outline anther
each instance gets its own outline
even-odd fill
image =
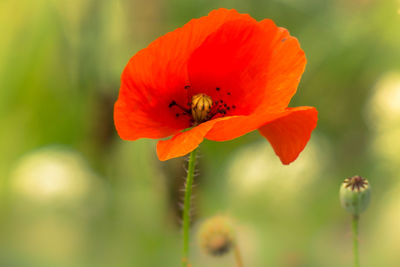
[[[170,108],[176,105],[177,104],[174,100],[172,101],[171,101],[170,105],[169,103],[169,108]]]
[[[174,100],[169,104],[169,108],[171,108],[175,106],[184,112],[189,113],[190,113],[190,109],[186,108],[183,106],[179,104]]]

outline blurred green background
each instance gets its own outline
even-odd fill
[[[123,141],[116,134],[113,124],[113,105],[118,95],[120,73],[132,55],[159,36],[218,7],[234,8],[257,19],[270,18],[299,39],[309,61],[298,91],[290,106],[315,105],[319,111],[319,122],[310,142],[297,161],[288,166],[282,166],[268,143],[256,132],[229,142],[220,143],[207,141],[201,145],[198,176],[196,180],[191,257],[193,266],[234,266],[233,254],[218,258],[207,256],[199,246],[194,233],[203,220],[217,214],[224,214],[234,219],[239,243],[246,266],[316,266],[352,266],[350,216],[339,206],[338,191],[342,179],[358,174],[368,178],[373,188],[372,204],[360,220],[360,245],[362,266],[400,266],[400,51],[400,0],[279,0],[261,1],[212,0],[190,1],[135,0],[125,1],[87,0],[0,0],[0,160],[0,266],[8,267],[149,266],[180,266],[181,238],[179,213],[180,191],[183,185],[185,158],[160,162],[155,155],[155,140]]]

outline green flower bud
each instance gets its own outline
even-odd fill
[[[357,216],[361,213],[366,210],[369,204],[370,200],[370,188],[369,183],[366,179],[359,176],[355,176],[350,178],[346,178],[342,184],[340,190],[340,201],[343,208],[353,215]]]

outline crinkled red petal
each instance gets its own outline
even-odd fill
[[[267,82],[266,70],[269,64],[269,59],[272,55],[270,48],[274,33],[267,34],[259,24],[254,20],[234,20],[225,23],[218,30],[207,37],[200,47],[195,50],[189,60],[188,69],[189,77],[192,87],[192,94],[204,93],[212,97],[213,101],[223,101],[221,108],[225,110],[229,115],[248,115],[258,106],[266,93],[265,86]],[[223,105],[230,106],[228,111]]]
[[[210,34],[218,30],[220,26],[229,21],[236,20],[252,20],[250,16],[241,14],[234,10],[220,9],[212,11],[208,16],[192,20],[184,26],[157,39],[146,48],[140,51],[132,57],[122,74],[120,93],[114,109],[114,118],[117,131],[122,139],[133,140],[140,138],[160,138],[172,135],[190,126],[190,116],[182,116],[177,118],[176,113],[183,111],[168,107],[173,99],[182,105],[188,103],[187,94],[184,88],[189,82],[187,71],[187,64],[193,51],[199,47]]]

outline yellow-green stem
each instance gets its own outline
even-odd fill
[[[182,267],[186,267],[189,266],[189,262],[188,258],[189,252],[189,240],[190,218],[190,212],[191,200],[192,186],[194,178],[194,172],[195,166],[196,154],[197,148],[190,153],[189,159],[187,176],[185,188],[185,192],[183,212],[183,246],[182,263]]]
[[[244,265],[243,266],[243,261],[241,255],[240,250],[237,244],[235,244],[234,248],[234,252],[236,264],[237,267],[243,267]]]
[[[359,260],[358,241],[358,228],[359,216],[357,215],[353,215],[352,220],[353,238],[353,245],[354,263],[354,267],[359,267],[360,265]]]

